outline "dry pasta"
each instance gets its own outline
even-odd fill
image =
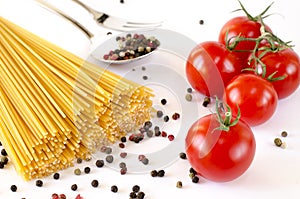
[[[123,78],[94,64],[89,63],[77,56],[41,38],[5,19],[0,16],[0,92],[0,139],[15,166],[17,172],[27,180],[48,175],[54,172],[71,166],[77,157],[83,158],[94,152],[104,144],[112,143],[128,132],[140,127],[150,116],[153,95],[150,89]]]

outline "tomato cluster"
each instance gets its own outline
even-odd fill
[[[210,114],[199,119],[190,127],[186,139],[186,148],[187,156],[193,168],[203,177],[213,181],[223,182],[232,180],[243,174],[251,164],[255,151],[255,140],[250,127],[262,124],[269,120],[276,111],[278,100],[286,98],[296,91],[300,82],[300,58],[288,43],[284,42],[272,33],[272,29],[263,22],[263,16],[269,8],[256,17],[252,17],[241,5],[247,16],[237,16],[226,22],[220,31],[218,41],[206,41],[199,44],[191,51],[186,63],[186,73],[189,83],[195,90],[208,97],[217,97],[223,100],[232,118],[238,118],[234,125],[229,125],[226,131],[217,127],[224,124],[224,113],[217,113],[219,120],[214,119],[216,114]]]

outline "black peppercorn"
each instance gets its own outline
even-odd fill
[[[281,134],[282,137],[287,137],[288,133],[285,131],[284,130]]]
[[[96,163],[95,163],[98,168],[100,168],[104,166],[104,161],[102,160],[97,160]]]
[[[192,88],[187,88],[187,92],[190,93],[192,93],[193,89],[192,91]]]
[[[202,25],[204,24],[204,20],[200,19],[202,20],[199,20],[199,24]]]
[[[167,122],[169,121],[169,116],[165,115],[167,116],[164,116],[164,121]]]
[[[76,191],[78,188],[77,184],[73,184],[72,186],[71,184],[71,189],[72,191]]]
[[[208,103],[209,105],[211,101],[209,97],[205,97],[202,104],[205,108],[206,107],[208,106]]]
[[[94,186],[95,188],[98,187],[99,183],[98,180],[92,180],[91,184],[93,188]]]
[[[282,140],[279,138],[275,138],[274,141],[275,145],[279,147],[282,145]]]
[[[163,177],[165,175],[165,171],[163,170],[159,170],[157,174],[158,177]]]
[[[77,163],[80,163],[78,164],[82,163],[82,159],[81,158],[77,158]]]
[[[6,156],[7,156],[7,153],[5,149],[2,149],[1,151],[1,155]]]
[[[114,159],[112,155],[107,155],[109,156],[106,156],[105,160],[109,163],[112,163]]]
[[[41,180],[36,180],[36,186],[38,187],[42,187],[43,185],[43,181]]]
[[[182,152],[179,154],[179,157],[182,159],[186,159],[187,158],[186,153]]]
[[[15,185],[11,185],[10,189],[11,189],[12,192],[16,192],[17,190],[17,186]]]
[[[122,138],[121,136],[121,140],[120,138],[121,142],[123,142],[123,143],[127,141],[127,139],[124,135]]]
[[[85,167],[84,170],[85,173],[88,174],[89,174],[91,170],[90,167]]]
[[[138,192],[137,197],[137,199],[144,199],[145,195],[145,193],[141,191],[142,192]]]
[[[139,185],[135,185],[132,187],[132,191],[136,193],[140,191],[140,186]]]
[[[157,117],[160,118],[163,116],[163,112],[160,110],[158,110],[157,113]]]
[[[158,172],[156,170],[152,170],[150,174],[151,174],[152,177],[157,177],[158,176]]]
[[[118,187],[116,185],[112,185],[114,186],[111,186],[111,191],[115,193],[118,192]]]
[[[0,169],[3,169],[5,165],[3,162],[0,162]]]
[[[53,178],[57,180],[58,179],[60,178],[60,174],[58,173],[54,173],[53,176]]]
[[[161,99],[161,104],[164,105],[168,102],[167,101],[166,99]]]
[[[199,177],[195,176],[192,178],[192,182],[194,183],[198,183],[199,181]]]
[[[137,194],[135,192],[131,192],[129,195],[130,198],[132,199],[137,198]]]

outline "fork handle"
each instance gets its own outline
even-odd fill
[[[43,0],[34,0],[37,2],[43,7],[50,11],[55,12],[53,13],[57,14],[70,22],[83,32],[89,39],[92,39],[94,36],[94,34],[92,33],[84,26],[76,20],[73,18],[69,16],[62,11],[52,5],[48,3]]]
[[[75,3],[76,3],[89,12],[93,15],[98,14],[103,14],[105,13],[101,13],[97,11],[90,7],[78,0],[71,0]]]

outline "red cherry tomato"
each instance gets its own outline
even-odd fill
[[[246,16],[239,16],[231,19],[224,24],[220,31],[219,36],[219,42],[224,43],[222,44],[226,45],[228,39],[239,36],[241,37],[248,38],[257,38],[262,35],[261,34],[260,27],[261,29],[261,24],[255,21],[251,20]],[[237,51],[235,52],[243,61],[243,65],[247,65],[247,60],[251,51],[252,50],[253,50],[256,44],[255,41],[243,41],[239,42],[234,50]],[[267,31],[271,32],[271,30],[266,24],[266,27]],[[241,51],[245,51],[243,52],[236,52],[238,51],[237,50]]]
[[[216,95],[220,97],[223,95],[225,85],[236,75],[241,73],[242,67],[241,62],[237,56],[228,51],[224,45],[218,42],[214,41],[208,41],[199,44],[191,51],[187,60],[186,67],[186,72],[187,78],[189,82],[194,89],[207,96],[214,96]]]
[[[210,114],[199,119],[190,127],[185,141],[187,157],[193,169],[195,169],[199,175],[211,181],[220,182],[224,182],[231,181],[241,176],[250,166],[255,155],[256,145],[255,139],[251,129],[246,123],[241,120],[234,126],[230,127],[229,131],[213,130],[220,125],[216,118],[216,114]]]
[[[232,107],[232,111],[233,115],[238,113],[237,105],[239,106],[241,113],[241,119],[248,123],[251,126],[259,125],[269,120],[276,110],[278,98],[277,94],[272,84],[268,81],[255,74],[240,74],[231,80],[226,87],[223,99],[225,103]]]
[[[279,99],[285,98],[291,95],[298,88],[300,81],[300,61],[299,57],[296,52],[289,48],[275,52],[269,52],[260,59],[264,63],[266,67],[266,78],[275,72],[278,72],[272,77],[285,77],[283,80],[271,81],[278,95]],[[255,68],[254,61],[252,61],[250,67]],[[256,66],[261,68],[261,65]]]

